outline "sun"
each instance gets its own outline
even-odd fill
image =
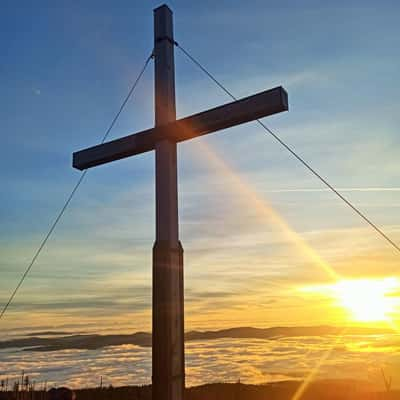
[[[314,293],[332,298],[335,306],[343,308],[347,313],[351,320],[361,322],[384,322],[392,321],[399,303],[398,293],[400,292],[400,282],[398,278],[392,277],[377,279],[360,279],[338,280],[335,284],[302,287],[302,291]]]
[[[392,294],[399,289],[399,281],[395,278],[386,278],[384,279],[369,279],[347,280],[342,280],[331,286],[333,293],[337,300],[337,302],[349,312],[354,320],[362,322],[371,322],[386,321],[390,320],[395,310],[396,299]]]

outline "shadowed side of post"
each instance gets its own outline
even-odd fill
[[[162,137],[155,143],[156,159],[156,240],[153,249],[153,323],[152,346],[152,400],[183,400],[185,383],[184,372],[184,312],[183,289],[183,250],[179,240],[178,219],[177,162],[177,146],[175,141]],[[172,11],[164,5],[154,10],[155,62],[155,123],[156,127],[176,120],[175,95],[174,50]]]

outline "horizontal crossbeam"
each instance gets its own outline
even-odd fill
[[[180,142],[264,117],[288,110],[288,102],[287,93],[281,86],[272,89],[184,118],[179,120],[102,144],[73,153],[73,167],[82,170],[131,156],[154,150],[157,142],[165,140]]]

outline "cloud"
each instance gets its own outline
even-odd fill
[[[330,350],[330,355],[319,371],[317,379],[335,378],[340,379],[355,379],[375,381],[381,377],[380,367],[385,364],[393,377],[393,387],[398,387],[400,383],[399,367],[400,361],[398,348],[400,344],[396,336],[383,338],[379,336],[340,337],[279,338],[275,340],[245,339],[222,339],[207,341],[190,341],[186,343],[186,377],[188,386],[214,382],[237,382],[239,378],[243,384],[262,383],[280,381],[289,379],[298,380],[307,375],[317,364],[323,354]],[[45,353],[2,351],[2,370],[11,380],[18,379],[22,369],[37,382],[48,381],[49,385],[60,384],[76,387],[98,386],[99,376],[103,376],[104,385],[122,386],[129,384],[149,384],[151,377],[151,349],[130,345],[124,345],[89,351],[73,350]],[[368,352],[364,351],[367,345]]]
[[[396,187],[358,187],[352,188],[340,187],[335,189],[341,192],[400,192],[400,188]],[[293,188],[291,189],[271,189],[266,191],[273,193],[310,193],[327,192],[331,192],[331,189],[325,188]]]

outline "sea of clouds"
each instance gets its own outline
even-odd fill
[[[318,337],[302,337],[271,339],[225,339],[193,341],[186,342],[186,384],[190,386],[213,382],[235,382],[239,380],[244,383],[262,383],[285,380],[302,379],[313,373],[313,379],[340,379],[345,378],[367,380],[374,384],[383,384],[382,371],[393,378],[393,385],[400,388],[400,335],[368,335],[370,336]],[[116,386],[124,385],[149,384],[151,379],[151,349],[132,345],[124,345],[101,348],[97,350],[67,350],[52,352],[39,352],[16,349],[0,350],[0,379],[8,378],[10,382],[19,379],[23,370],[39,387],[42,382],[47,382],[48,386],[57,385],[67,385],[75,388],[99,386],[101,376],[104,384]]]

